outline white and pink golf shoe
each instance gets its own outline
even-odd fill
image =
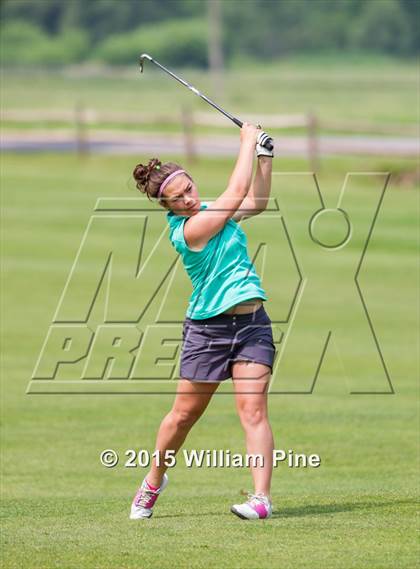
[[[272,514],[272,504],[268,497],[262,493],[254,494],[249,493],[247,502],[241,504],[232,506],[230,511],[242,519],[246,519],[250,520],[257,519],[268,519]]]

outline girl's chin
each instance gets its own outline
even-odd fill
[[[195,204],[193,207],[184,211],[184,215],[187,216],[191,216],[197,214],[199,210],[200,204]]]

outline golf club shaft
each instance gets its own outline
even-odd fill
[[[146,54],[141,55],[141,63],[140,61],[141,70],[143,70],[143,65],[142,60],[146,58],[160,68],[194,93],[200,97],[233,122],[240,128],[243,126],[243,122],[238,119],[223,109],[199,91],[193,86],[186,81],[181,78],[171,71],[154,59]]]
[[[143,60],[145,59],[149,60],[180,83],[204,100],[214,108],[228,118],[235,124],[242,129],[243,122],[238,119],[222,108],[215,103],[193,86],[183,79],[178,76],[147,54],[143,54],[140,58],[140,64],[141,72],[143,72]],[[272,150],[273,146],[268,140],[265,146],[267,149]]]

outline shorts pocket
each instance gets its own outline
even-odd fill
[[[226,354],[230,352],[234,343],[234,335],[223,325],[191,325],[187,332],[184,340],[187,347],[190,347],[196,351],[200,351],[208,353],[218,353],[222,350],[227,350]]]
[[[272,323],[272,322],[269,316],[265,310],[265,308],[261,318],[261,322],[259,319],[259,323],[266,325],[271,325]]]
[[[182,330],[182,335],[184,341],[187,334],[190,327],[189,323],[184,322]]]

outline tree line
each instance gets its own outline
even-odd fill
[[[57,65],[81,62],[86,60],[123,65],[135,62],[140,52],[148,52],[170,64],[203,67],[208,66],[209,16],[209,0],[2,0],[0,6],[0,24],[1,60],[3,65]],[[221,0],[219,22],[223,55],[227,63],[235,57],[251,57],[255,60],[268,60],[299,53],[359,51],[388,54],[401,57],[414,57],[419,51],[420,41],[419,30],[420,2],[416,0]]]

